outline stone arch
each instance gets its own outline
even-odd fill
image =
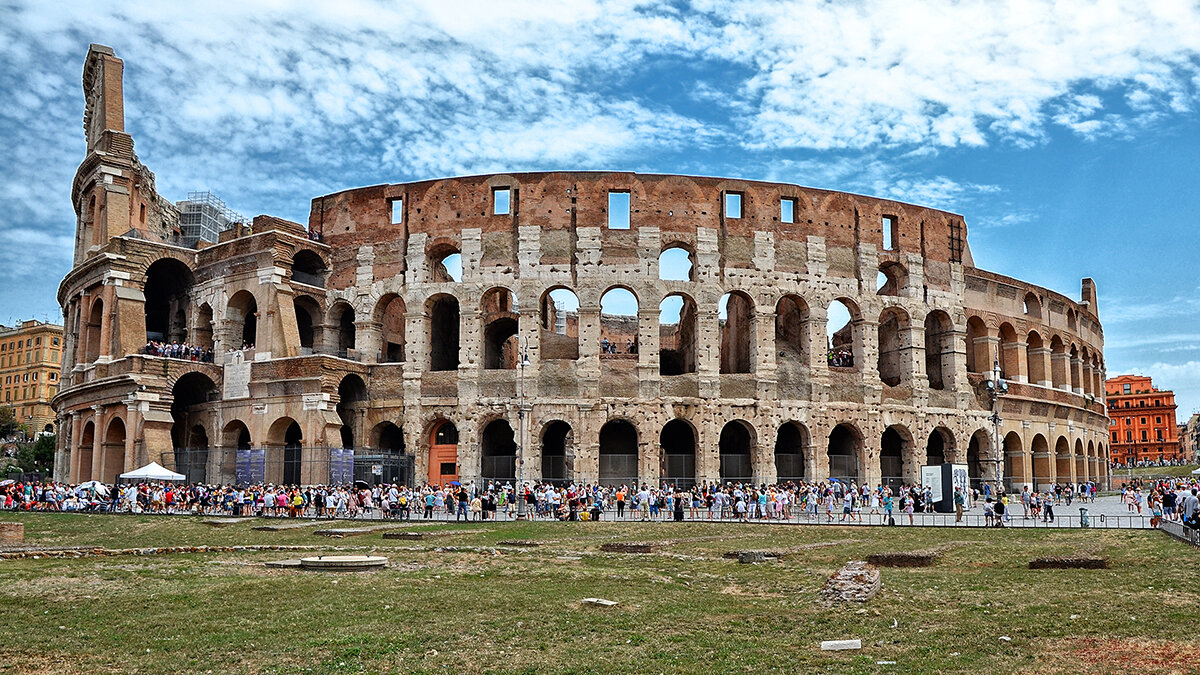
[[[918,475],[918,461],[915,455],[915,444],[911,432],[903,424],[892,424],[882,433],[880,441],[880,461],[881,483],[891,488],[895,491],[907,484],[915,483]]]
[[[1052,386],[1057,389],[1069,388],[1070,376],[1070,362],[1065,343],[1057,334],[1051,338],[1050,348],[1051,354],[1051,376]]]
[[[604,354],[606,345],[610,354],[626,352],[629,348],[637,346],[639,331],[639,320],[638,313],[640,301],[635,291],[623,285],[613,285],[603,291],[600,297],[600,325],[601,353]]]
[[[440,239],[432,242],[427,246],[428,278],[429,283],[462,282],[462,260],[461,251],[457,243],[446,239]]]
[[[755,333],[755,308],[753,299],[746,293],[741,291],[731,291],[722,296],[718,306],[720,329],[720,374],[749,373],[754,372],[756,338]]]
[[[257,299],[249,290],[240,290],[230,297],[226,305],[226,321],[228,325],[230,338],[234,343],[232,347],[253,347],[257,345],[257,330],[259,314]],[[236,344],[239,339],[241,344]]]
[[[96,422],[91,419],[84,423],[80,435],[76,458],[78,470],[74,481],[80,483],[93,480],[92,473],[94,447],[96,431]]]
[[[356,328],[355,324],[356,316],[354,307],[347,300],[336,300],[331,304],[325,323],[333,330],[336,337],[334,342],[335,354],[342,358],[352,358],[355,352],[356,344]]]
[[[551,420],[544,425],[540,434],[541,446],[541,481],[557,485],[567,485],[574,477],[574,448],[573,429],[568,422],[561,420]]]
[[[1082,391],[1082,374],[1081,361],[1078,347],[1073,343],[1069,345],[1068,357],[1069,355],[1070,390],[1078,393]]]
[[[1081,439],[1076,439],[1074,446],[1074,453],[1073,457],[1074,465],[1074,469],[1071,482],[1076,483],[1087,480],[1088,473],[1087,460],[1083,443]]]
[[[692,247],[677,243],[665,245],[659,256],[659,279],[669,281],[694,281],[695,271],[695,255]]]
[[[954,380],[954,327],[950,316],[942,310],[934,310],[927,315],[924,322],[925,342],[925,360],[927,380],[930,388],[936,390],[945,390],[953,388]]]
[[[406,361],[406,303],[400,295],[395,293],[389,293],[382,296],[375,306],[372,314],[373,320],[380,325],[380,361],[387,363],[397,363]]]
[[[214,342],[213,338],[214,328],[214,313],[211,306],[208,302],[204,302],[198,307],[196,315],[196,322],[191,334],[193,344],[201,349],[210,350],[214,349]]]
[[[218,389],[214,381],[204,372],[193,371],[182,374],[172,385],[171,413],[173,422],[171,429],[172,440],[175,451],[175,463],[177,468],[187,468],[202,472],[208,458],[195,457],[202,450],[191,446],[190,431],[197,425],[203,425],[206,420],[208,403],[218,397]]]
[[[250,450],[252,447],[252,438],[248,426],[242,421],[237,418],[228,422],[222,430],[222,445],[224,448],[237,450]]]
[[[101,334],[104,316],[104,302],[102,298],[96,297],[91,304],[86,327],[85,346],[85,355],[84,362],[90,363],[96,361],[100,355],[102,339]]]
[[[482,426],[480,432],[480,475],[482,484],[495,483],[516,483],[517,444],[514,430],[506,418],[493,419]]]
[[[745,420],[735,419],[726,423],[721,430],[718,447],[719,461],[719,478],[722,483],[751,483],[757,478],[754,474],[754,461],[756,446],[755,431],[751,424]]]
[[[661,375],[668,376],[695,373],[697,369],[697,306],[692,297],[684,293],[671,293],[664,298],[660,304],[659,324],[660,342],[659,367]]]
[[[878,371],[881,382],[889,386],[899,386],[909,373],[909,359],[911,347],[910,328],[910,317],[906,311],[898,307],[887,307],[880,313],[878,327]]]
[[[827,362],[830,367],[844,369],[859,369],[862,359],[863,340],[862,329],[862,316],[858,304],[846,297],[840,297],[832,300],[827,310],[826,336],[828,343],[828,351]],[[845,313],[848,317],[842,326],[835,328],[834,324],[840,322],[840,313]],[[840,305],[841,309],[836,309]]]
[[[988,432],[983,429],[978,429],[972,434],[968,443],[966,462],[968,469],[968,475],[971,487],[981,489],[982,483],[986,475],[994,475],[994,469],[990,471],[987,468],[987,459],[993,456],[990,449],[991,443],[991,437]]]
[[[1071,445],[1069,439],[1064,436],[1059,436],[1055,443],[1054,454],[1054,458],[1055,478],[1053,482],[1058,483],[1070,481],[1072,466]]]
[[[968,318],[965,343],[967,366],[968,373],[983,373],[991,368],[991,360],[987,328],[983,320],[977,316],[972,316]]]
[[[444,486],[453,481],[459,480],[458,456],[459,436],[457,426],[451,421],[443,418],[439,418],[430,423],[427,428],[427,436],[429,440],[429,456],[427,476],[428,481],[431,485]]]
[[[1021,381],[1023,373],[1021,367],[1021,352],[1016,331],[1012,324],[1005,322],[999,326],[1000,352],[1000,363],[1002,376],[1006,379],[1012,381]]]
[[[777,353],[777,376],[782,386],[793,382],[798,383],[808,367],[811,339],[811,325],[808,305],[799,295],[789,294],[779,299],[776,305],[775,322],[775,345]]]
[[[327,265],[319,254],[307,248],[301,248],[292,255],[291,262],[291,281],[319,288],[324,288],[327,269]]]
[[[1037,331],[1030,331],[1026,339],[1026,352],[1029,375],[1029,382],[1033,384],[1043,384],[1048,383],[1050,379],[1047,367],[1049,351],[1046,347],[1042,337]]]
[[[1033,478],[1035,485],[1035,489],[1043,489],[1053,483],[1053,459],[1050,454],[1050,449],[1046,437],[1039,433],[1034,436],[1030,446],[1033,468]]]
[[[347,449],[354,449],[357,445],[356,441],[361,440],[359,427],[361,418],[367,411],[368,394],[366,384],[362,377],[352,372],[343,376],[339,382],[338,389],[338,402],[336,406],[336,411],[342,423],[340,430],[341,447]]]
[[[806,480],[807,470],[807,460],[810,453],[810,437],[807,427],[800,422],[788,421],[780,425],[777,432],[774,450],[774,460],[777,482],[781,483],[792,482],[798,482]]]
[[[1022,438],[1017,432],[1013,431],[1004,436],[1003,442],[1004,466],[1002,479],[1006,477],[1009,481],[1009,487],[1015,489],[1015,482],[1025,482],[1025,476],[1030,472],[1029,461],[1030,454],[1025,452]],[[1042,445],[1044,446],[1046,440],[1042,437]],[[1035,436],[1034,445],[1038,442]]]
[[[599,434],[599,481],[601,485],[610,486],[634,484],[638,481],[638,452],[639,444],[637,427],[628,420],[618,418],[609,420],[601,428]]]
[[[956,449],[953,432],[944,426],[938,426],[930,434],[926,444],[925,465],[939,465],[946,462],[954,462]]]
[[[480,305],[483,341],[483,368],[488,369],[516,369],[519,357],[519,309],[516,296],[510,289],[503,287],[493,287],[484,293]]]
[[[315,352],[317,344],[317,329],[323,325],[322,318],[322,312],[320,304],[316,299],[308,295],[296,295],[293,300],[293,307],[295,313],[298,337],[298,342],[302,354],[311,354]]]
[[[853,424],[845,422],[838,424],[831,430],[828,441],[827,454],[830,478],[834,478],[848,483],[852,481],[861,481],[865,462],[862,456],[864,449],[862,432]]]
[[[428,328],[430,361],[429,371],[453,371],[458,369],[460,348],[459,339],[460,323],[459,302],[455,296],[448,294],[436,294],[429,298],[425,304]]]
[[[676,418],[667,422],[660,433],[661,463],[661,474],[663,482],[671,484],[680,489],[691,488],[696,482],[697,436],[695,428],[689,421],[682,418]]]
[[[146,270],[143,291],[145,299],[145,326],[147,341],[174,342],[188,342],[187,320],[189,313],[190,293],[194,280],[193,272],[187,265],[175,258],[165,257],[154,261]]]
[[[113,484],[124,470],[126,436],[127,432],[125,422],[120,416],[113,416],[108,422],[102,443],[101,474],[97,479],[106,484]]]
[[[1038,296],[1031,291],[1025,294],[1023,302],[1023,307],[1024,315],[1035,320],[1040,320],[1042,317],[1042,303]]]
[[[909,275],[905,266],[899,262],[889,261],[880,265],[877,273],[876,284],[877,288],[876,293],[881,296],[900,296],[907,286]]]
[[[569,287],[561,285],[549,287],[542,295],[539,303],[540,309],[539,356],[541,360],[575,360],[579,358],[579,302],[577,294]]]

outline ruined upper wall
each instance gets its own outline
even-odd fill
[[[784,184],[730,179],[616,172],[556,172],[487,175],[358,188],[313,199],[308,228],[323,234],[332,247],[401,242],[416,233],[425,233],[429,241],[458,240],[464,230],[480,230],[485,252],[494,251],[513,260],[492,260],[497,264],[514,264],[516,252],[511,245],[518,227],[531,226],[542,229],[543,258],[569,257],[571,232],[586,226],[607,230],[609,191],[630,192],[630,230],[656,226],[664,243],[694,244],[698,229],[717,229],[721,251],[727,265],[749,267],[755,232],[774,233],[778,260],[785,266],[790,255],[803,259],[807,237],[824,237],[826,246],[850,248],[863,242],[884,251],[882,218],[895,217],[898,251],[919,254],[932,264],[970,261],[964,221],[960,215],[890,200]],[[501,187],[512,190],[510,213],[493,216],[493,191]],[[726,193],[742,194],[742,217],[734,218],[723,212]],[[781,200],[794,200],[794,223],[780,222]],[[398,199],[404,204],[402,222],[392,223],[393,204]]]

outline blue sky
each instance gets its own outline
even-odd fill
[[[353,186],[495,171],[609,169],[733,176],[782,181],[889,197],[964,213],[976,264],[1078,297],[1080,278],[1090,275],[1098,283],[1109,373],[1140,372],[1178,393],[1181,417],[1200,407],[1200,280],[1196,272],[1200,223],[1200,5],[1193,1],[1113,2],[776,2],[437,2],[375,3],[347,2],[205,2],[202,10],[180,2],[40,3],[0,1],[0,139],[9,156],[0,183],[0,312],[0,322],[59,316],[56,286],[69,267],[74,217],[69,201],[70,179],[83,155],[81,69],[89,42],[108,44],[125,60],[126,121],[142,161],[156,173],[159,192],[176,201],[192,190],[212,190],[238,212],[305,220],[311,197]]]

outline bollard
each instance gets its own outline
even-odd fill
[[[1088,510],[1086,507],[1079,507],[1080,515],[1080,525],[1082,528],[1086,528],[1090,527],[1090,520]]]

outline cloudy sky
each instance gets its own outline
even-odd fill
[[[0,2],[0,140],[8,157],[0,191],[0,323],[30,317],[60,319],[54,290],[69,266],[73,231],[69,181],[83,156],[81,70],[89,42],[109,44],[125,62],[126,124],[163,194],[176,201],[192,190],[212,190],[245,215],[267,213],[303,222],[312,196],[355,186],[480,172],[567,169],[609,169],[732,176],[783,181],[890,197],[964,213],[977,265],[1077,296],[1082,276],[1098,282],[1109,373],[1142,372],[1179,393],[1181,417],[1200,407],[1200,172],[1200,4],[1189,0],[956,2],[636,2],[293,2],[115,3]]]

